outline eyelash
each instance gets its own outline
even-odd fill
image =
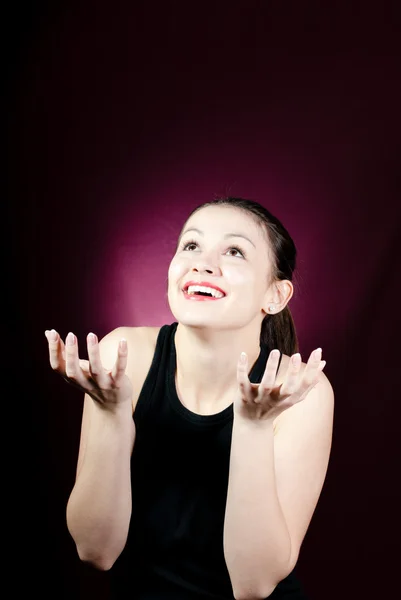
[[[194,240],[189,240],[182,244],[181,249],[184,250],[187,246],[192,244],[198,246],[198,242],[197,242]],[[241,253],[244,259],[245,257],[246,259],[246,254],[244,250],[236,246],[232,246],[228,249],[232,250],[233,249]]]

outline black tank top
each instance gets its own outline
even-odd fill
[[[178,322],[160,328],[152,363],[139,396],[134,415],[136,438],[131,460],[132,502],[132,516],[127,544],[110,572],[113,594],[113,598],[139,600],[234,600],[233,592],[223,553],[223,531],[229,472],[229,464],[233,419],[233,404],[215,415],[198,415],[186,408],[178,398],[175,385],[176,355],[174,338]],[[306,600],[294,571],[276,587],[269,600]],[[261,344],[260,353],[249,374],[250,381],[257,384],[261,381],[270,349]]]

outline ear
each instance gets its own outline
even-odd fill
[[[266,293],[263,309],[267,314],[276,314],[283,310],[290,300],[293,295],[294,290],[292,282],[288,280],[278,280],[273,282]]]

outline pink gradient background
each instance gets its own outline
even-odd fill
[[[394,529],[400,503],[394,472],[399,470],[399,385],[394,373],[399,373],[400,223],[400,119],[399,18],[396,3],[240,2],[200,4],[177,2],[96,3],[87,1],[31,14],[19,36],[18,56],[10,89],[11,218],[13,235],[10,247],[15,280],[16,327],[30,349],[26,422],[30,442],[19,466],[21,477],[31,477],[30,514],[22,518],[24,544],[32,544],[33,564],[30,579],[34,589],[57,591],[55,598],[107,598],[108,574],[91,571],[79,562],[65,525],[65,505],[74,480],[83,398],[50,371],[44,329],[56,328],[64,338],[71,329],[78,337],[85,358],[84,339],[89,330],[101,336],[119,325],[162,325],[173,320],[166,301],[167,269],[181,226],[191,209],[221,192],[258,200],[283,221],[296,243],[299,255],[295,294],[291,302],[303,356],[321,345],[336,398],[333,450],[325,486],[300,553],[297,571],[311,600],[393,598],[393,577],[399,545]],[[46,535],[45,550],[38,553],[35,542]]]

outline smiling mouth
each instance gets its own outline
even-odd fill
[[[224,293],[218,290],[204,286],[189,285],[185,287],[182,291],[185,297],[186,298],[192,300],[219,300],[225,297]]]

